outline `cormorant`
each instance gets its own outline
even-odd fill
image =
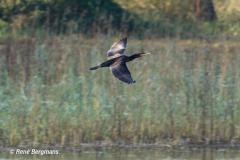
[[[120,80],[128,84],[134,83],[137,82],[133,80],[131,74],[128,69],[126,63],[131,61],[135,59],[136,58],[142,57],[144,55],[149,54],[151,53],[146,53],[142,52],[134,54],[130,56],[123,55],[126,48],[127,42],[127,37],[123,38],[119,41],[114,43],[111,47],[107,52],[108,60],[94,67],[91,67],[90,70],[95,70],[102,67],[110,67],[111,70],[114,76]]]

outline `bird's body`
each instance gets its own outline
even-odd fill
[[[131,74],[128,69],[126,63],[131,61],[135,59],[136,58],[142,57],[142,56],[150,53],[142,53],[144,52],[134,54],[130,56],[127,56],[123,54],[127,44],[127,38],[123,38],[118,42],[113,44],[109,51],[107,52],[108,60],[94,67],[91,67],[90,70],[95,70],[102,67],[110,67],[111,70],[114,76],[120,80],[128,84],[135,83],[135,82],[132,78]]]

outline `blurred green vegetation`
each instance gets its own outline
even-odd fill
[[[80,31],[84,33],[99,32],[107,32],[109,28],[119,30],[121,30],[120,26],[125,23],[127,23],[127,29],[131,29],[131,16],[137,20],[137,17],[127,11],[123,10],[119,5],[115,3],[111,0],[69,0],[71,1],[63,0],[24,0],[14,1],[3,0],[0,4],[0,18],[8,24],[13,25],[13,29],[16,28],[29,28],[42,27],[46,30],[50,30],[56,33],[63,33],[67,30],[74,31]]]
[[[117,142],[130,144],[145,143],[162,143],[181,144],[185,142],[199,144],[224,143],[239,144],[240,139],[239,98],[240,91],[239,40],[240,27],[238,2],[233,0],[229,1],[214,0],[217,18],[213,20],[199,19],[195,14],[191,1],[167,0],[161,3],[157,0],[134,0],[130,1],[122,0],[118,1],[108,0],[70,0],[0,0],[0,133],[0,145],[49,145],[78,146],[82,143],[101,141],[110,144]],[[96,72],[90,72],[88,68],[103,61],[106,57],[104,53],[120,35],[130,35],[127,52],[146,50],[154,54],[145,58],[141,61],[128,64],[133,76],[137,83],[130,86],[122,83],[112,76],[109,70],[103,69]]]
[[[2,34],[6,30],[23,33],[35,32],[39,30],[43,30],[52,33],[79,32],[93,36],[98,33],[109,34],[119,34],[119,33],[135,35],[139,37],[148,37],[153,36],[157,37],[162,36],[166,37],[171,36],[189,37],[190,38],[194,37],[213,36],[224,33],[235,36],[239,35],[239,8],[238,1],[234,0],[229,1],[219,0],[214,0],[213,2],[217,17],[217,21],[210,21],[198,20],[194,6],[194,1],[190,0],[167,0],[160,2],[157,0],[149,0],[131,1],[121,0],[117,1],[111,0],[69,0],[71,1],[63,0],[2,0],[0,3],[0,29]]]
[[[89,72],[89,67],[103,61],[106,57],[104,53],[116,38],[108,37],[108,41],[101,41],[107,36],[99,35],[94,38],[87,38],[83,35],[75,34],[61,36],[21,38],[6,38],[1,41],[0,72],[0,117],[0,144],[13,146],[22,145],[48,145],[79,146],[83,143],[88,143],[98,141],[103,141],[108,144],[119,142],[125,144],[152,143],[169,143],[174,145],[186,143],[204,144],[239,143],[240,133],[239,98],[240,90],[239,41],[228,40],[227,37],[212,41],[198,40],[159,39],[139,40],[130,38],[127,52],[138,51],[142,48],[154,54],[143,59],[129,64],[129,68],[137,83],[129,86],[116,79],[108,69],[102,69],[95,72]]]

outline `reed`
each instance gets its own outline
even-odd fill
[[[140,40],[130,37],[127,52],[139,51],[143,48],[153,54],[128,65],[136,82],[134,85],[126,85],[115,79],[107,68],[91,73],[87,68],[105,60],[105,52],[117,38],[109,36],[98,35],[93,38],[89,38],[80,34],[66,35],[37,37],[35,36],[22,38],[16,37],[5,38],[1,40],[0,57],[0,144],[13,146],[20,145],[49,145],[78,146],[82,143],[101,141],[132,144],[143,143],[179,143],[183,140],[192,143],[217,143],[238,142],[240,137],[239,100],[240,88],[239,59],[239,42],[222,39],[207,42],[202,40],[155,39]]]

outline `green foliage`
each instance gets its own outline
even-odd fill
[[[91,32],[97,29],[101,29],[101,31],[106,32],[109,28],[113,29],[115,28],[119,30],[122,23],[125,22],[131,23],[127,20],[129,20],[130,13],[124,10],[118,5],[110,0],[82,0],[84,1],[73,0],[69,1],[65,0],[55,1],[57,0],[43,1],[39,0],[35,1],[31,0],[21,0],[17,1],[2,1],[0,5],[0,18],[9,23],[16,23],[21,26],[29,25],[33,27],[43,27],[51,30],[57,33],[66,31],[66,28],[70,28],[74,31]],[[125,15],[126,20],[122,19]],[[128,30],[130,26],[125,28]]]
[[[21,33],[33,34],[37,32],[47,31],[47,33],[74,33],[79,32],[93,36],[98,33],[113,35],[121,33],[122,34],[130,34],[139,37],[184,37],[182,38],[201,37],[219,34],[227,34],[235,36],[239,35],[239,29],[238,12],[234,12],[228,16],[224,16],[225,13],[221,6],[227,6],[227,3],[216,1],[216,5],[217,15],[220,17],[218,22],[203,22],[196,18],[193,5],[191,0],[179,1],[181,0],[166,0],[160,3],[158,0],[141,0],[141,4],[136,1],[129,1],[123,0],[119,1],[107,0],[73,0],[69,1],[65,0],[20,0],[16,1],[10,0],[2,0],[0,3],[0,32],[7,34],[6,30],[15,33]]]

